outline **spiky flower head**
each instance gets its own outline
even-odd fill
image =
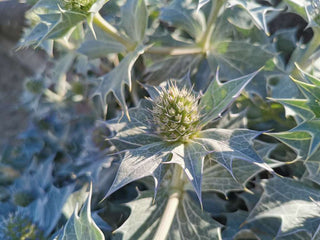
[[[61,7],[64,9],[72,11],[81,12],[85,13],[89,11],[91,7],[96,1],[97,0],[60,0]]]
[[[185,87],[180,90],[174,83],[170,83],[168,88],[162,88],[159,92],[159,96],[153,100],[153,108],[152,112],[153,116],[153,120],[157,133],[162,136],[165,141],[172,142],[179,142],[177,141],[185,142],[192,138],[199,130],[199,125],[200,115],[198,107],[198,99],[192,94],[191,90],[187,90]]]
[[[1,240],[11,240],[15,239],[24,240],[44,240],[46,239],[42,230],[41,230],[34,224],[32,222],[29,218],[24,216],[21,214],[12,214],[14,215],[10,215],[8,219],[2,221],[2,223],[0,220],[0,236]]]

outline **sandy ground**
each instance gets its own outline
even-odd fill
[[[26,49],[19,51],[15,51],[16,44],[22,33],[22,28],[24,24],[24,13],[28,7],[13,0],[9,1],[0,1],[0,131],[1,135],[0,140],[0,151],[5,144],[10,144],[15,142],[15,137],[26,128],[28,121],[28,114],[20,108],[20,99],[22,92],[24,79],[28,76],[32,75],[44,68],[46,56],[43,52],[35,51],[32,49]]]

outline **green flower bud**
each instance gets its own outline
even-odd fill
[[[59,0],[61,7],[64,9],[77,12],[87,13],[90,9],[92,5],[97,1],[95,0]]]
[[[0,239],[5,240],[21,239],[22,240],[42,240],[46,239],[43,232],[34,224],[28,218],[23,216],[20,214],[17,214],[9,216],[9,218],[0,223]]]
[[[198,108],[198,99],[189,91],[186,88],[180,89],[174,84],[170,84],[169,89],[162,89],[159,96],[153,101],[153,108],[152,112],[153,116],[153,121],[156,128],[158,134],[161,135],[164,140],[170,142],[175,142],[179,141],[184,142],[188,141],[191,138],[199,131],[199,126],[200,114]]]

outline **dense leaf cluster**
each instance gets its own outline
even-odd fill
[[[5,147],[0,157],[0,239],[53,239],[57,240],[150,239],[231,239],[320,239],[320,63],[319,59],[320,27],[320,4],[318,0],[303,1],[289,0],[276,1],[234,0],[126,0],[120,1],[108,0],[38,0],[26,14],[29,24],[18,46],[42,48],[51,57],[44,72],[26,80],[21,103],[31,114],[29,127],[18,137],[19,143]],[[289,15],[301,22],[302,28],[293,27],[285,20]]]

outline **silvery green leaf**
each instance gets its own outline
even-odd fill
[[[168,199],[167,192],[160,191],[155,199],[153,199],[153,192],[142,192],[136,200],[127,204],[131,210],[131,214],[125,223],[115,231],[115,239],[129,240],[133,240],[137,239],[142,240],[148,240],[153,238],[158,226]],[[172,240],[179,239],[208,239],[216,240],[220,239],[220,225],[211,218],[207,213],[203,212],[200,208],[186,193],[183,197],[180,202],[171,227],[168,234],[168,239]]]
[[[99,10],[110,0],[96,0],[91,7],[89,11],[90,13],[94,13],[94,14],[98,12],[99,12]]]
[[[267,181],[263,181],[262,183],[264,190],[262,197],[256,206],[251,212],[247,221],[248,222],[254,224],[252,221],[259,220],[263,221],[263,219],[273,218],[281,220],[280,227],[277,237],[300,231],[306,231],[310,234],[314,233],[319,225],[320,221],[319,215],[320,211],[319,205],[320,201],[320,195],[318,190],[310,187],[296,180],[276,177]],[[311,198],[315,201],[314,203]]]
[[[90,207],[91,209],[92,186],[91,185],[87,199],[84,204],[78,216],[78,208],[77,204],[73,214],[64,227],[64,228],[58,239],[61,240],[103,240],[105,239],[104,235],[94,222],[91,217],[91,212]]]
[[[252,164],[247,164],[244,160],[234,159],[232,162],[232,176],[230,173],[225,167],[219,164],[214,162],[214,159],[208,158],[206,162],[203,175],[202,188],[202,192],[211,191],[220,192],[226,196],[228,192],[233,191],[239,191],[244,190],[247,182],[254,176],[263,170],[259,166]],[[285,164],[285,163],[275,161],[269,158],[271,152],[275,149],[276,145],[272,144],[268,144],[264,142],[256,141],[255,148],[257,152],[264,161],[271,167],[278,167]]]
[[[201,118],[201,123],[205,125],[207,123],[220,117],[223,112],[227,109],[240,94],[245,87],[258,72],[258,71],[248,75],[235,79],[227,81],[226,83],[221,83],[219,79],[219,75],[217,71],[215,80],[212,81],[202,98],[201,97],[200,106],[203,110],[204,117]]]
[[[182,6],[182,1],[173,1],[171,5],[168,7],[162,8],[161,11],[160,20],[166,22],[171,26],[181,29],[185,31],[191,36],[195,39],[199,39],[201,37],[204,30],[204,24],[203,17],[200,12],[196,12],[196,10],[194,9],[188,9],[184,6]]]
[[[144,0],[127,0],[125,4],[122,6],[121,11],[121,25],[122,27],[130,38],[132,40],[139,44],[143,41],[146,29],[147,28],[148,14],[146,6]]]
[[[196,142],[188,142],[190,143],[181,144],[172,150],[173,155],[170,163],[175,163],[180,165],[193,186],[196,193],[201,204],[202,204],[202,200],[201,196],[202,190],[202,183],[203,167],[204,159],[208,152],[204,147],[204,146]]]
[[[215,42],[215,40],[212,44],[212,48],[208,52],[207,56],[209,65],[215,71],[218,67],[220,72],[220,76],[225,79],[229,79],[238,77],[252,72],[259,68],[263,67],[266,63],[266,62],[274,57],[274,53],[268,49],[270,47],[267,45],[256,45],[251,43],[247,41],[233,41],[225,40],[223,41]]]
[[[309,1],[308,1],[305,7],[305,10],[307,15],[307,19],[309,23],[308,25],[309,27],[318,28],[320,27],[320,1],[318,0],[311,0]]]
[[[126,48],[120,43],[116,41],[110,37],[103,31],[99,28],[93,26],[93,30],[95,34],[95,37],[92,32],[93,31],[88,31],[86,35],[85,40],[77,50],[79,52],[89,57],[90,58],[97,58],[104,57],[108,54],[113,53],[121,53],[125,52]]]
[[[106,97],[108,93],[112,92],[119,103],[124,110],[126,114],[128,114],[128,110],[125,99],[124,92],[124,86],[127,85],[131,90],[131,71],[133,66],[135,62],[138,58],[144,51],[144,46],[139,46],[134,51],[127,54],[122,60],[117,67],[113,69],[108,73],[100,78],[101,80],[100,84],[93,95],[94,96],[98,95],[105,106],[106,104]]]
[[[289,7],[291,11],[296,13],[305,18],[306,21],[307,19],[307,15],[305,10],[305,6],[307,6],[308,0],[284,0],[284,1]]]
[[[33,8],[35,12],[37,7],[41,7],[50,8],[47,10],[53,10],[43,13],[39,13],[38,15],[41,21],[28,33],[21,42],[22,47],[23,46],[35,45],[39,46],[44,40],[61,38],[65,35],[80,22],[86,20],[86,15],[82,13],[70,11],[63,10],[59,8],[54,10],[50,9],[52,4],[50,3],[47,7],[47,4],[41,4],[42,0]],[[53,2],[58,6],[57,0]]]
[[[141,100],[140,104],[137,107],[129,109],[130,121],[126,115],[118,119],[111,120],[106,122],[106,126],[112,131],[113,136],[105,136],[108,140],[116,146],[117,150],[122,151],[133,148],[137,148],[149,143],[161,141],[161,137],[151,132],[153,117],[151,113],[151,105],[150,101],[146,100]]]
[[[313,155],[320,145],[320,119],[314,119],[316,120],[311,120],[304,122],[300,124],[296,127],[290,130],[290,131],[297,132],[305,132],[311,135],[310,146],[309,144],[308,156],[309,156]]]
[[[311,139],[311,136],[306,132],[302,132],[296,131],[298,132],[286,131],[288,132],[271,133],[267,133],[267,135],[273,136],[293,149],[297,154],[297,159],[301,159],[304,160],[307,158]]]
[[[249,13],[257,27],[261,29],[268,35],[269,35],[266,16],[268,11],[272,11],[276,10],[272,7],[270,7],[264,6],[255,2],[251,0],[229,0],[228,2],[230,5],[230,7],[237,6],[239,6],[243,8]]]
[[[233,175],[232,167],[232,163],[234,159],[241,159],[250,163],[258,166],[271,172],[273,172],[272,168],[266,164],[256,152],[252,145],[252,140],[260,134],[260,132],[244,129],[236,129],[232,130],[226,129],[208,129],[200,132],[194,140],[203,145],[209,151],[212,158],[227,169]]]
[[[198,2],[197,11],[199,11],[199,9],[200,9],[210,1],[211,0],[199,0]]]
[[[48,236],[52,231],[55,227],[62,214],[62,209],[65,202],[75,186],[72,185],[59,189],[52,185],[49,190],[47,194],[33,202],[27,207],[22,209],[21,211],[28,216],[34,221],[32,222],[38,223],[41,228],[45,230],[44,233]]]
[[[112,185],[108,191],[105,197],[109,196],[120,188],[129,183],[136,180],[149,176],[153,176],[155,181],[155,187],[157,188],[160,179],[158,177],[160,176],[159,171],[161,171],[161,163],[168,160],[168,155],[174,146],[175,145],[170,145],[165,142],[160,141],[148,144],[134,149],[130,149],[126,151],[122,160],[116,176]]]
[[[248,216],[248,214],[246,211],[240,210],[235,211],[237,212],[228,213],[224,214],[226,218],[226,228],[222,232],[222,236],[223,240],[232,240],[237,239],[236,236],[237,235],[239,234],[241,227],[241,226],[245,221]]]
[[[179,79],[186,75],[188,71],[194,68],[198,65],[202,58],[200,55],[184,55],[182,56],[174,56],[159,60],[146,69],[145,77],[144,78],[144,82],[153,85],[158,85],[163,82],[173,78],[175,79]]]
[[[305,177],[310,180],[319,184],[320,184],[320,176],[319,172],[320,166],[319,153],[320,155],[320,149],[312,155],[305,163],[305,165],[307,169],[308,174]]]

